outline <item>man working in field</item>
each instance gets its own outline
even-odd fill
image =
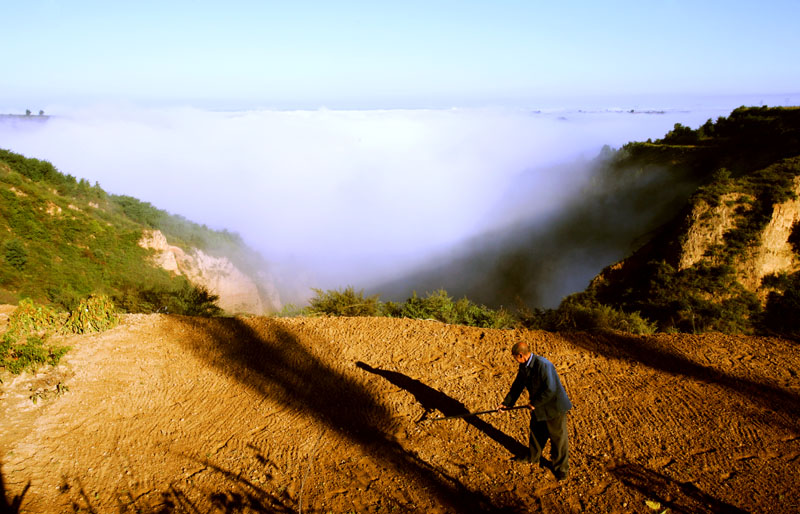
[[[528,407],[531,411],[529,444],[531,449],[529,455],[516,456],[513,460],[544,465],[542,454],[543,447],[549,439],[551,443],[552,470],[557,480],[567,479],[569,469],[568,452],[567,413],[572,405],[552,363],[543,357],[531,353],[528,343],[518,342],[511,348],[512,356],[519,364],[518,372],[509,392],[497,409],[502,410],[513,406],[524,388],[528,390],[529,398]]]

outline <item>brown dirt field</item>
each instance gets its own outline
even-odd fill
[[[0,397],[1,508],[30,512],[599,512],[659,513],[796,512],[800,509],[800,379],[800,358],[795,343],[778,339],[713,335],[661,335],[647,337],[488,330],[432,322],[377,318],[233,318],[205,319],[160,315],[126,315],[119,326],[105,333],[64,338],[73,348],[58,367],[34,375],[4,376]],[[557,483],[549,471],[508,460],[527,443],[527,413],[520,411],[485,415],[478,418],[429,421],[434,417],[496,407],[508,389],[517,367],[507,350],[522,338],[555,364],[575,407],[569,416],[571,474],[568,480]],[[56,395],[58,383],[69,389]]]

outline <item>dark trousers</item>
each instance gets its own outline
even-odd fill
[[[568,450],[567,413],[552,419],[541,421],[537,421],[532,413],[530,424],[530,435],[529,439],[531,462],[538,463],[542,456],[542,451],[549,438],[551,445],[550,452],[554,473],[558,475],[567,475],[569,469]]]

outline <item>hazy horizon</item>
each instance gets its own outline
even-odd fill
[[[119,3],[79,0],[67,3],[33,0],[5,5],[0,45],[8,49],[0,82],[0,114],[46,113],[47,123],[24,124],[7,117],[0,127],[0,147],[52,162],[60,171],[98,183],[110,193],[129,195],[213,228],[236,231],[300,289],[369,285],[409,271],[422,262],[507,221],[560,209],[589,179],[580,164],[549,177],[530,171],[590,159],[604,146],[662,137],[676,122],[693,127],[742,105],[800,105],[800,67],[792,65],[800,47],[800,3],[786,0],[759,3],[679,0],[654,4],[634,1],[554,3],[501,0],[492,3],[448,0],[404,3],[234,0],[224,3],[186,1]],[[509,190],[531,201],[502,212]],[[519,191],[523,173],[527,191]]]

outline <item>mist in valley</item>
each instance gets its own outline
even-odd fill
[[[546,109],[490,108],[410,110],[293,110],[213,111],[190,108],[99,107],[51,113],[46,122],[30,123],[17,119],[0,121],[0,147],[51,162],[62,172],[100,184],[108,193],[132,196],[197,223],[238,233],[246,244],[264,256],[262,274],[275,284],[282,303],[304,304],[314,288],[329,289],[351,286],[395,300],[440,289],[490,305],[555,306],[564,295],[583,289],[603,267],[625,256],[680,203],[692,186],[667,176],[629,177],[619,183],[597,175],[594,160],[605,144],[617,148],[629,141],[661,138],[676,122],[693,127],[729,113],[737,104],[722,102],[711,108],[613,107],[589,109]]]

